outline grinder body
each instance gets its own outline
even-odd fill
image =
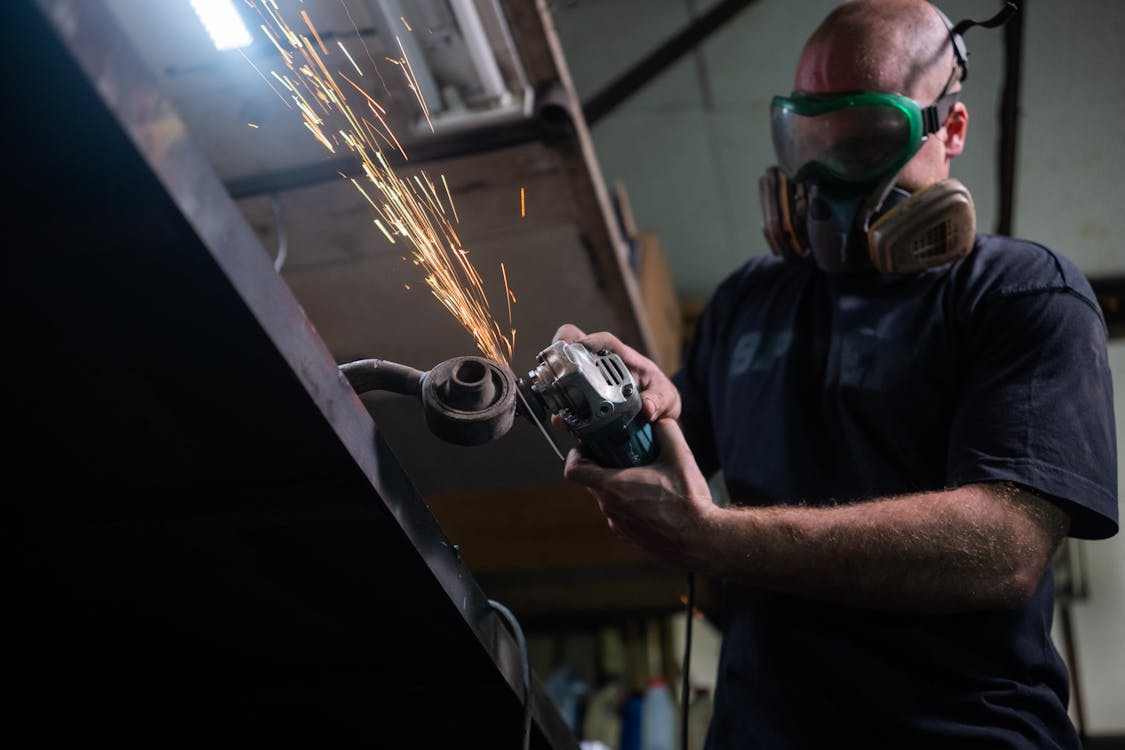
[[[656,458],[658,449],[651,425],[641,419],[641,401],[639,391],[628,369],[618,355],[607,351],[591,352],[582,345],[558,341],[538,354],[536,367],[518,382],[526,402],[539,420],[546,420],[550,414],[558,414],[595,462],[605,467],[622,468],[649,464]]]

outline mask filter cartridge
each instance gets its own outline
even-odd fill
[[[950,178],[936,183],[914,194],[877,219],[868,229],[868,245],[872,263],[883,273],[910,273],[946,263],[968,255],[975,241],[975,210],[971,195],[965,186],[957,180]]]

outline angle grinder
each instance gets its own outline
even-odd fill
[[[656,459],[658,449],[650,424],[642,420],[639,388],[619,356],[606,350],[592,352],[580,344],[558,341],[537,354],[535,367],[518,380],[511,371],[486,358],[475,356],[456,357],[445,361],[426,372],[383,360],[369,359],[340,365],[340,370],[358,394],[372,390],[385,390],[418,397],[423,405],[427,425],[434,434],[448,442],[461,445],[479,445],[506,435],[518,415],[535,423],[550,440],[545,427],[552,415],[558,415],[594,461],[603,466],[617,468],[645,465]]]

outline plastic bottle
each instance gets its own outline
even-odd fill
[[[656,677],[649,680],[645,691],[641,709],[641,750],[675,750],[676,742],[676,710],[668,684],[663,678]]]
[[[645,695],[640,691],[631,692],[622,709],[622,721],[620,750],[641,750],[641,714]]]

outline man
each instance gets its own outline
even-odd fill
[[[754,258],[720,285],[697,326],[684,366],[671,381],[651,362],[607,333],[587,335],[569,323],[555,337],[617,351],[634,371],[662,453],[653,465],[623,470],[604,469],[572,450],[564,474],[591,489],[613,530],[659,559],[727,581],[727,616],[709,748],[1079,748],[1068,714],[1068,674],[1050,638],[1053,592],[1049,564],[1063,537],[1105,538],[1117,531],[1116,454],[1104,321],[1086,280],[1067,259],[1035,243],[973,234],[969,194],[948,181],[951,160],[963,152],[970,117],[956,95],[966,71],[961,39],[938,10],[923,0],[853,0],[836,8],[811,35],[798,60],[794,94],[773,103],[774,138],[781,169],[766,186],[801,217],[771,233],[777,253]],[[970,242],[911,255],[865,230],[899,224],[911,229],[932,208],[945,226],[966,231]],[[721,469],[732,504],[713,503],[706,478]],[[913,133],[905,147],[875,147]]]

